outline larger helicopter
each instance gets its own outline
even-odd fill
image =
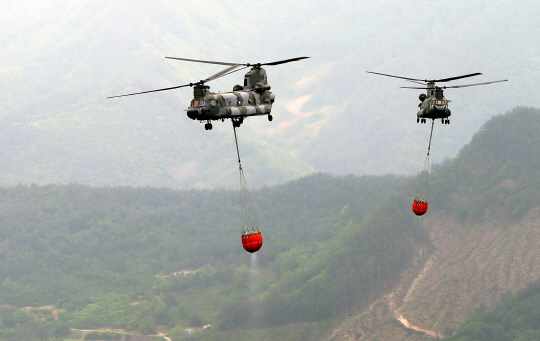
[[[446,82],[481,75],[481,73],[474,73],[455,77],[440,79],[426,80],[409,78],[373,72],[367,71],[368,73],[407,80],[414,83],[420,84],[424,87],[402,87],[400,88],[413,89],[418,89],[427,90],[427,93],[419,95],[420,104],[418,105],[420,109],[417,113],[417,123],[426,123],[426,119],[441,119],[442,124],[450,124],[449,116],[452,115],[447,103],[452,102],[443,96],[443,92],[445,89],[454,88],[460,88],[504,82],[508,80],[500,80],[488,82],[462,85],[452,86],[444,86],[440,87],[435,85],[435,83]]]
[[[239,127],[247,116],[267,115],[269,121],[272,121],[271,109],[276,96],[270,91],[271,87],[267,81],[266,71],[262,67],[282,64],[305,59],[310,57],[300,57],[268,63],[245,64],[198,60],[173,57],[164,57],[170,59],[210,64],[225,65],[229,67],[209,77],[198,82],[172,87],[115,96],[107,97],[111,98],[129,96],[147,93],[171,90],[189,86],[193,88],[193,99],[187,111],[187,116],[193,120],[205,122],[205,130],[212,130],[212,120],[224,120],[230,118],[234,127]],[[243,85],[235,85],[232,92],[216,93],[210,92],[210,87],[204,84],[242,69],[252,67],[245,75]]]

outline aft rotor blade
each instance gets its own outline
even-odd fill
[[[497,83],[509,81],[507,80],[497,80],[499,81],[494,81],[481,83],[471,84],[466,85],[462,85],[452,86],[444,87],[445,89],[450,88],[459,88],[475,86],[482,85]]]
[[[436,80],[427,81],[430,82],[434,82],[432,83],[439,82],[446,82],[455,80],[465,78],[481,75],[481,73],[475,73],[471,74],[460,76],[448,78]]]
[[[214,61],[210,61],[198,60],[190,59],[175,57],[166,57],[164,58],[171,59],[194,62],[210,64],[225,65],[232,66],[245,65],[247,64],[236,63],[220,62]]]
[[[148,93],[155,92],[164,91],[169,90],[176,89],[188,86],[190,86],[193,84],[187,84],[185,85],[184,85],[173,87],[166,88],[154,90],[146,91],[135,93],[128,94],[122,95],[113,96],[107,97],[107,99],[119,97],[122,97],[135,95]]]
[[[416,79],[404,77],[391,75],[387,74],[379,73],[375,72],[365,71],[368,73],[385,76],[395,78],[402,79],[410,81],[414,81],[427,82],[427,80]]]
[[[241,66],[240,64],[236,64],[236,65],[231,66],[211,76],[204,80],[206,82],[219,78],[229,73],[233,70]]]
[[[285,60],[268,63],[259,64],[262,66],[265,65],[269,65],[269,66],[282,64],[296,61],[309,58],[311,57],[296,57],[298,58],[293,58]]]

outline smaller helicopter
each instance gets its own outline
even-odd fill
[[[153,92],[165,91],[189,86],[193,88],[193,99],[190,106],[187,110],[187,115],[190,119],[205,122],[205,130],[212,130],[212,120],[224,120],[230,118],[234,127],[240,127],[246,116],[267,115],[269,121],[272,121],[271,109],[276,96],[270,91],[271,87],[267,82],[266,71],[261,66],[272,66],[302,60],[310,57],[300,57],[268,63],[245,64],[198,60],[174,57],[166,57],[164,58],[200,63],[225,65],[229,67],[199,82],[172,87],[115,96],[107,97],[111,98],[129,96]],[[210,92],[209,87],[206,83],[243,69],[252,67],[244,76],[244,85],[235,85],[232,92],[216,93]]]
[[[367,71],[366,72],[368,73],[407,80],[414,83],[420,84],[424,87],[402,87],[400,88],[413,89],[418,89],[427,90],[427,94],[421,94],[419,98],[421,102],[419,105],[420,109],[417,114],[417,123],[426,123],[426,119],[441,119],[442,124],[450,124],[450,120],[447,118],[452,114],[447,104],[451,101],[444,97],[443,92],[445,89],[454,88],[460,88],[504,82],[509,80],[500,80],[488,82],[453,86],[446,86],[440,87],[435,85],[436,83],[453,81],[456,80],[481,75],[481,73],[474,73],[450,78],[427,80],[415,79]]]

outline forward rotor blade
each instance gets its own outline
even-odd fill
[[[479,83],[453,86],[446,86],[434,88],[435,87],[430,88],[426,87],[402,87],[400,88],[411,89],[416,89],[425,90],[432,89],[436,90],[437,89],[441,89],[460,88],[475,86],[482,85],[504,82],[509,81],[507,80],[499,80],[495,81]]]
[[[135,95],[148,93],[155,92],[164,91],[169,90],[176,89],[188,86],[191,86],[191,84],[187,84],[185,85],[184,85],[173,87],[166,88],[154,90],[146,91],[135,93],[128,94],[122,95],[113,96],[107,97],[107,99],[119,97],[122,97]]]
[[[311,57],[296,57],[298,58],[293,58],[285,60],[268,63],[259,64],[262,66],[265,65],[269,65],[269,66],[282,64],[296,61],[309,58]]]
[[[475,86],[482,85],[497,83],[509,81],[507,80],[497,80],[499,81],[495,81],[480,83],[464,85],[450,86],[444,87],[445,89],[452,88],[459,88]]]
[[[375,72],[365,71],[368,73],[385,76],[395,78],[402,79],[410,81],[414,81],[427,82],[427,80],[416,79],[404,77],[397,76],[386,74],[379,73]]]
[[[190,59],[175,57],[166,57],[164,58],[186,61],[202,63],[213,64],[222,65],[235,66],[258,66],[269,65],[267,66],[277,65],[309,58],[311,57],[299,57],[285,60],[267,63],[262,63],[264,64],[258,63],[251,64],[249,63],[232,63],[224,62],[210,61],[198,60]]]
[[[448,78],[436,80],[428,81],[431,82],[435,83],[438,82],[446,82],[455,80],[464,78],[471,77],[479,75],[481,75],[481,73],[475,73],[471,74],[460,76]]]
[[[247,66],[244,67],[233,71],[232,71],[225,73],[222,75],[221,76],[210,79],[211,80],[212,80],[228,75],[234,73],[238,71],[244,70],[245,69],[249,67]]]
[[[424,85],[426,84],[421,82],[409,80],[407,81],[410,82],[418,84]]]
[[[210,61],[198,60],[182,58],[174,57],[166,57],[164,58],[170,59],[186,61],[202,63],[211,64],[221,65],[236,66],[241,65],[245,65],[247,64],[235,63],[220,62],[214,61]]]
[[[204,80],[206,82],[219,78],[227,74],[231,71],[241,66],[240,64],[236,64],[236,65],[231,66],[211,76]]]

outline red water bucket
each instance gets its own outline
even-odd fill
[[[247,232],[242,235],[242,242],[244,249],[248,252],[252,253],[256,252],[262,247],[263,241],[261,232],[258,229],[257,231]]]
[[[426,213],[428,209],[428,204],[427,200],[417,199],[416,198],[413,202],[412,207],[412,211],[418,216],[420,216]]]

